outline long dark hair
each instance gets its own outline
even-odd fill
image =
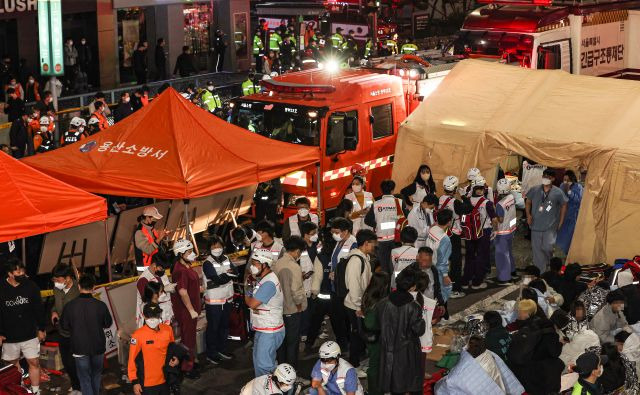
[[[415,182],[427,188],[429,192],[435,194],[436,190],[436,186],[434,181],[432,172],[429,166],[425,164],[422,164],[418,169],[417,173],[415,177],[414,182]],[[428,170],[430,174],[430,176],[427,182],[426,182],[422,179],[420,175],[423,170]]]
[[[381,300],[388,296],[390,285],[390,277],[388,273],[382,271],[380,272],[375,272],[372,277],[363,295],[362,300],[363,311],[368,311]]]
[[[574,171],[570,170],[566,170],[565,173],[565,174],[569,179],[572,183],[577,183],[577,177]]]

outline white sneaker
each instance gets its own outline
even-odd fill
[[[466,295],[464,292],[460,291],[453,291],[449,296],[449,298],[454,299],[462,298],[466,296]]]
[[[488,283],[484,282],[476,286],[473,286],[472,284],[471,288],[475,290],[485,289],[487,288],[487,284]]]

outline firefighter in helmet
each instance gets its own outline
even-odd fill
[[[100,130],[100,120],[95,117],[91,117],[88,121],[87,125],[87,129],[88,135],[92,135],[98,133]]]
[[[39,129],[34,138],[34,148],[37,153],[43,153],[49,151],[53,149],[53,131],[49,129],[52,124],[51,119],[47,114],[39,119]]]
[[[61,146],[65,146],[76,142],[82,140],[88,136],[85,133],[86,124],[85,120],[79,117],[74,117],[71,121],[69,125],[69,129],[65,132],[61,138]]]
[[[390,54],[388,55],[394,55],[398,54],[398,47],[397,42],[398,36],[397,34],[393,34],[393,36],[387,39],[385,44],[387,52]]]

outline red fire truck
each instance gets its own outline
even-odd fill
[[[577,74],[636,79],[640,68],[638,54],[638,28],[640,24],[640,1],[597,1],[533,0],[477,0],[485,4],[468,15],[462,27],[460,36],[454,45],[454,52],[473,58],[485,58],[536,69],[560,69]]]
[[[386,178],[390,178],[396,139],[399,125],[422,98],[428,95],[453,65],[445,61],[434,62],[433,73],[429,73],[429,67],[412,62],[404,63],[405,67],[398,67],[396,60],[390,59],[376,60],[375,67],[370,69],[322,70],[317,69],[291,73],[262,82],[264,92],[238,98],[232,102],[231,122],[267,137],[291,143],[319,147],[322,157],[319,166],[299,170],[281,178],[284,194],[284,218],[295,213],[294,201],[302,195],[310,198],[313,210],[322,213],[324,218],[328,218],[344,196],[354,174],[360,174],[365,177],[368,189],[376,196],[380,196],[379,183]]]

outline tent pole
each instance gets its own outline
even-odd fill
[[[321,178],[321,174],[320,163],[319,161],[316,165],[316,176],[317,198],[317,214],[319,217],[319,223],[321,224],[325,223],[323,222],[324,216],[322,210],[322,201]]]
[[[21,246],[22,256],[22,262],[25,267],[27,266],[26,253],[26,238],[25,236],[22,240]]]
[[[112,266],[111,262],[110,245],[108,230],[107,219],[103,220],[104,226],[105,241],[106,249],[107,270],[108,276],[108,282],[112,282]]]
[[[191,231],[189,213],[189,205],[190,199],[183,199],[184,207],[185,232],[185,239],[189,240],[193,243],[194,249],[197,255],[199,253],[197,248],[196,245],[195,239]]]

